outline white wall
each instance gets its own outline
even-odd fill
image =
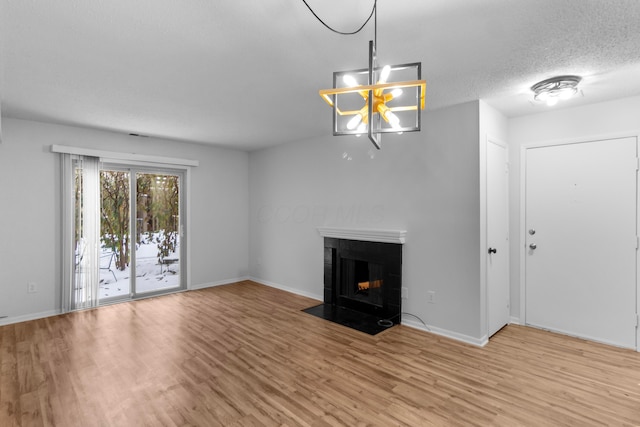
[[[418,315],[437,332],[480,343],[483,332],[481,323],[480,284],[479,102],[473,102],[425,113],[422,132],[383,136],[382,151],[377,151],[366,138],[331,136],[283,145],[250,153],[249,166],[250,208],[250,274],[260,281],[321,299],[323,287],[323,240],[315,228],[322,225],[363,228],[407,230],[407,239],[403,255],[403,286],[408,288],[409,299],[403,301],[403,311]],[[428,290],[436,291],[436,304],[426,304]],[[405,317],[406,321],[417,324],[411,317]],[[331,125],[327,121],[327,134]]]
[[[554,110],[544,113],[510,119],[509,123],[508,138],[510,149],[510,228],[511,245],[510,252],[511,313],[513,318],[519,319],[521,299],[520,290],[521,282],[520,278],[521,272],[520,254],[521,240],[520,220],[521,212],[521,153],[524,145],[556,141],[581,141],[625,135],[638,135],[640,131],[640,97],[630,97],[622,99],[572,108]]]
[[[195,287],[242,278],[248,276],[248,153],[202,145],[149,138],[137,138],[126,135],[74,127],[3,118],[2,126],[3,138],[0,148],[0,291],[0,316],[10,316],[5,322],[52,314],[59,310],[61,297],[60,259],[60,156],[49,152],[52,144],[70,145],[105,150],[199,160],[201,166],[193,168],[191,176],[191,221],[190,225],[191,249],[191,286]],[[27,282],[37,282],[40,292],[27,294]]]
[[[3,118],[0,151],[0,312],[14,320],[54,313],[60,308],[60,248],[59,160],[49,149],[51,144],[71,145],[107,150],[196,159],[201,163],[192,173],[191,224],[192,287],[231,281],[251,274],[257,280],[321,299],[322,289],[322,240],[315,228],[322,225],[360,228],[403,229],[409,232],[404,250],[403,283],[409,290],[409,298],[403,301],[403,310],[421,317],[436,331],[480,344],[486,331],[484,257],[483,145],[488,136],[509,142],[510,162],[511,312],[516,320],[520,314],[520,154],[522,145],[548,141],[580,140],[640,132],[640,96],[511,119],[508,120],[481,100],[423,114],[423,132],[383,136],[383,149],[378,151],[365,139],[329,136],[248,153],[202,145],[148,138],[137,138],[115,133]],[[26,291],[28,281],[38,282],[40,292],[29,295]],[[426,291],[436,291],[436,304],[426,304]],[[402,321],[418,325],[410,316]]]

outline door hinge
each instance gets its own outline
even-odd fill
[[[637,329],[640,324],[640,315],[636,313],[635,326]]]
[[[636,249],[639,249],[640,247],[640,237],[638,236],[636,236]]]
[[[636,157],[635,168],[636,171],[640,170],[640,158]]]

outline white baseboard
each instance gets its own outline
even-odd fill
[[[578,335],[574,332],[561,329],[552,329],[548,327],[534,324],[527,324],[526,326],[552,333],[559,334],[580,339],[599,343],[620,348],[635,350],[637,351],[637,348],[634,346],[628,346],[623,343],[608,340],[588,335]]]
[[[323,301],[323,296],[318,294],[301,291],[298,289],[292,288],[272,282],[257,278],[253,277],[250,277],[247,279],[263,285],[278,289],[299,295],[318,300],[321,302]]]
[[[488,343],[488,339],[486,336],[480,339],[450,331],[431,326],[427,327],[421,323],[413,320],[406,320],[403,316],[402,324],[417,329],[432,333],[476,346],[482,347]],[[254,277],[248,279],[260,284],[289,292],[295,294],[318,300],[319,302],[323,302],[323,296],[317,294],[306,292]]]
[[[193,285],[187,290],[196,290],[231,284],[248,280],[267,286],[313,299],[323,302],[323,296],[318,294],[307,292],[251,276],[229,279],[213,282]],[[432,326],[427,327],[421,323],[414,320],[403,317],[402,324],[413,328],[480,347],[485,346],[488,342],[488,337],[477,338],[471,337],[466,335]],[[53,310],[49,311],[19,316],[9,317],[0,320],[0,326],[43,318],[62,314],[62,310]],[[518,324],[519,318],[511,318],[511,323]]]
[[[62,310],[51,310],[43,312],[36,313],[18,316],[12,316],[5,318],[0,319],[0,326],[23,322],[40,319],[57,315],[62,314]]]
[[[476,338],[455,332],[428,325],[428,327],[419,322],[403,317],[401,324],[407,326],[424,331],[469,344],[480,347],[484,347],[488,342],[488,337]]]
[[[243,281],[248,280],[252,280],[247,276],[244,277],[231,279],[227,279],[219,281],[199,284],[195,285],[191,285],[187,290],[196,290],[208,288],[217,286],[226,285]]]
[[[52,310],[42,312],[16,316],[12,316],[4,318],[0,318],[0,326],[23,322],[40,319],[63,314],[62,309]],[[187,290],[196,290],[216,286],[224,285],[249,280],[249,277],[241,277],[243,278],[228,279],[216,282],[206,283],[192,286]],[[117,301],[113,303],[116,303],[128,302],[132,300],[126,299],[128,300]],[[156,294],[150,297],[158,296]]]
[[[512,317],[514,316],[510,317],[509,324],[520,325],[520,318],[518,317]]]

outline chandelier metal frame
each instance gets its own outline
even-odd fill
[[[333,110],[333,136],[354,135],[359,136],[366,133],[369,139],[377,149],[381,149],[381,134],[421,131],[421,112],[425,106],[426,81],[421,78],[421,62],[378,67],[376,54],[377,36],[377,0],[373,7],[374,21],[374,40],[369,41],[369,59],[368,68],[333,73],[333,88],[320,90],[319,95]],[[357,83],[340,87],[341,77],[367,74],[366,84]],[[401,71],[403,75],[415,73],[415,79],[401,81],[389,82],[387,77],[382,77],[386,72],[390,78],[392,73]],[[354,100],[339,101],[354,94],[359,94],[364,102],[364,106],[354,109]],[[408,95],[403,96],[402,102],[396,98],[401,89],[412,89]],[[351,123],[361,124],[357,129]],[[403,117],[398,117],[397,113]]]

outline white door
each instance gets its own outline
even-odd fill
[[[631,348],[636,347],[636,198],[637,150],[635,137],[526,149],[525,269],[525,320],[527,324],[615,345]]]
[[[489,140],[487,144],[487,241],[488,245],[487,266],[487,303],[489,336],[494,334],[509,322],[510,314],[509,300],[510,296],[509,288],[508,227],[508,184],[507,147]]]

